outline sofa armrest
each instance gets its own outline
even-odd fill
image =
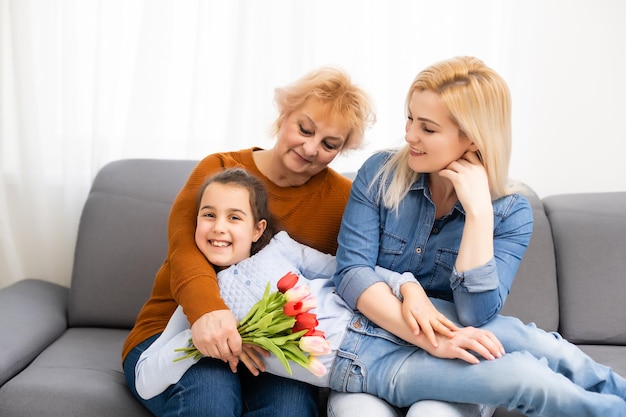
[[[35,279],[25,279],[0,290],[0,386],[23,369],[47,347],[60,336],[67,328],[67,311],[68,288],[52,283]]]

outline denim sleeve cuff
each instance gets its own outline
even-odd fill
[[[357,310],[356,306],[358,299],[364,291],[372,285],[378,282],[384,282],[372,268],[368,267],[356,267],[345,273],[337,287],[337,292],[352,309]]]
[[[464,272],[458,272],[454,266],[451,278],[451,287],[453,291],[460,291],[474,293],[489,291],[497,288],[499,283],[495,258],[492,257],[486,264]]]
[[[391,289],[393,293],[399,300],[403,300],[400,289],[403,284],[411,282],[419,284],[419,283],[412,273],[406,272],[401,274],[397,272],[386,269],[376,265],[375,270],[379,277],[380,277],[388,284]]]

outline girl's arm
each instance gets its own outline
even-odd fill
[[[458,330],[456,325],[436,309],[422,287],[412,273],[408,272],[400,273],[376,266],[375,271],[387,284],[390,288],[392,292],[402,303],[402,316],[411,329],[414,335],[418,335],[422,330],[431,344],[436,347],[438,343],[434,332],[436,332],[448,337],[453,337],[453,331]]]
[[[291,238],[288,233],[283,231],[276,234],[274,238],[280,245],[280,251],[292,264],[297,266],[303,276],[310,280],[315,279],[328,279],[332,278],[336,270],[337,265],[335,257],[298,242]]]

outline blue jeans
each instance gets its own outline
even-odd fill
[[[135,397],[156,416],[225,417],[290,417],[297,416],[315,417],[319,415],[317,403],[317,388],[295,381],[264,373],[257,377],[252,376],[242,365],[236,373],[232,373],[228,365],[219,360],[208,358],[204,358],[190,368],[177,384],[171,386],[161,394],[148,400],[144,400],[136,393],[134,379],[134,369],[140,355],[159,335],[155,335],[136,346],[128,355],[124,362],[124,371],[128,385]]]
[[[503,344],[507,354],[496,360],[483,360],[475,366],[462,361],[436,358],[376,326],[360,314],[356,314],[341,345],[330,379],[332,389],[345,392],[367,392],[380,397],[397,406],[407,406],[424,399],[484,404],[513,409],[530,416],[604,416],[626,416],[626,380],[607,367],[595,362],[574,345],[567,342],[555,333],[549,333],[510,317],[499,316],[483,327],[493,332]],[[453,304],[439,300],[432,300],[439,311],[454,320],[456,316]]]

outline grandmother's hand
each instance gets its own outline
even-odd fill
[[[216,310],[205,314],[195,321],[191,327],[193,345],[205,356],[215,358],[229,363],[230,368],[235,372],[239,360],[238,357],[242,352],[242,340],[237,330],[238,322],[233,313],[229,310]]]

